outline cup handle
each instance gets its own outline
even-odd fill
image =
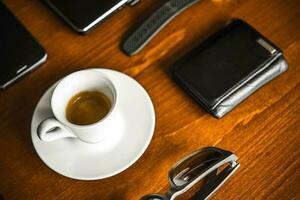
[[[77,137],[69,128],[65,126],[56,119],[54,117],[50,117],[41,122],[38,127],[37,130],[38,137],[43,141],[45,142],[49,142],[54,141],[59,139],[64,138],[70,137],[75,138]]]

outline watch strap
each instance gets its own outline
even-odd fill
[[[139,27],[130,35],[124,43],[122,48],[125,53],[131,56],[135,54],[141,50],[156,34],[176,16],[189,7],[200,0],[170,0],[167,2],[157,10]]]

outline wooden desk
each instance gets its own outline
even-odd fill
[[[16,199],[44,200],[49,199],[73,199],[134,200],[148,193],[166,191],[168,187],[167,173],[172,164],[182,157],[201,147],[216,146],[233,151],[238,155],[241,167],[233,177],[216,195],[214,199],[224,200],[233,199],[268,199],[293,200],[300,199],[300,4],[299,0],[204,0],[180,15],[158,34],[144,50],[135,56],[127,57],[119,50],[119,46],[125,35],[137,25],[158,6],[161,1],[144,0],[134,8],[127,7],[112,17],[89,35],[82,36],[72,31],[50,10],[38,0],[6,0],[5,3],[43,45],[49,54],[47,63],[18,82],[7,90],[0,92],[0,191],[7,200]],[[45,90],[53,83],[70,72],[95,66],[111,68],[125,72],[139,81],[151,95],[156,111],[156,125],[154,137],[149,147],[142,157],[130,168],[116,176],[99,181],[79,181],[66,178],[49,169],[39,158],[33,148],[30,135],[30,123],[34,107]],[[289,71],[265,86],[245,101],[224,118],[218,121],[203,110],[181,90],[174,83],[166,73],[166,69],[178,58],[217,29],[231,17],[239,17],[252,25],[282,49],[289,64]]]

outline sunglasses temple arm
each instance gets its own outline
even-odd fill
[[[214,170],[212,173],[213,173],[206,184],[190,199],[192,200],[206,200],[210,198],[226,181],[226,180],[230,178],[233,173],[238,169],[239,165],[237,162],[234,166],[229,166],[227,167],[221,172],[217,175],[216,175]],[[212,176],[214,176],[215,174],[215,177]]]

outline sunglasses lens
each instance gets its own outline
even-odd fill
[[[176,186],[180,187],[184,186],[188,184],[194,180],[200,175],[204,172],[215,163],[219,161],[220,159],[224,158],[224,155],[218,151],[217,151],[210,149],[203,149],[205,150],[200,150],[192,154],[178,162],[171,170],[169,175],[172,183]]]

